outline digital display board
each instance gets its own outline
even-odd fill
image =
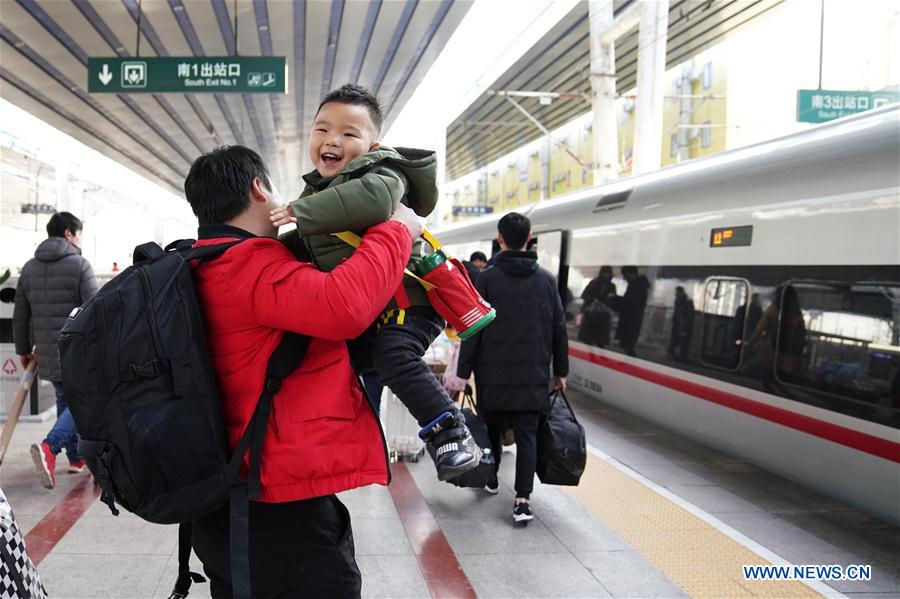
[[[738,247],[751,245],[753,225],[745,226],[722,228],[716,228],[711,230],[710,239],[710,247]]]

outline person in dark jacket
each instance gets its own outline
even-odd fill
[[[487,258],[483,252],[477,251],[472,253],[468,261],[462,261],[463,266],[464,266],[471,281],[474,286],[480,274],[487,266]]]
[[[31,454],[43,486],[51,490],[55,485],[55,458],[65,447],[69,463],[68,472],[75,473],[82,472],[86,464],[77,451],[78,436],[74,421],[68,410],[63,390],[61,369],[58,356],[58,335],[70,312],[96,295],[99,289],[91,264],[81,256],[80,243],[83,223],[69,212],[59,212],[52,216],[46,227],[49,237],[38,246],[34,257],[24,265],[18,283],[15,299],[14,318],[14,339],[16,350],[23,368],[27,368],[32,360],[37,360],[37,373],[43,378],[52,382],[56,393],[57,421],[42,443],[31,445]]]
[[[670,343],[668,349],[668,355],[675,360],[684,361],[687,356],[692,336],[695,310],[693,302],[687,295],[683,287],[677,286],[675,292],[675,298]]]
[[[624,294],[616,303],[616,307],[619,313],[619,319],[616,334],[619,344],[628,356],[635,356],[635,346],[639,336],[641,328],[650,285],[646,277],[640,274],[636,266],[622,266],[621,271],[622,275],[626,280],[628,285]]]
[[[577,340],[603,348],[609,345],[612,309],[611,305],[616,297],[617,291],[612,281],[613,272],[611,266],[601,266],[597,277],[589,282],[581,295],[584,302],[581,309],[582,317]]]
[[[502,449],[500,439],[508,420],[513,426],[517,447],[515,487],[516,495],[513,514],[514,521],[523,522],[534,519],[529,505],[537,459],[537,434],[541,413],[549,408],[549,394],[551,374],[555,377],[555,386],[564,389],[568,369],[568,347],[563,307],[554,276],[537,265],[537,253],[522,251],[530,237],[530,221],[523,214],[509,213],[498,222],[500,251],[493,265],[480,274],[476,288],[497,311],[496,321],[462,343],[457,369],[459,378],[468,379],[474,370],[477,388],[478,410],[487,424],[493,453],[498,468]],[[484,490],[493,494],[500,490],[496,475]]]

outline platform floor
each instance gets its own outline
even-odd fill
[[[536,518],[527,528],[512,524],[514,454],[504,453],[501,471],[501,494],[494,496],[437,482],[430,460],[395,465],[392,488],[370,487],[341,494],[352,514],[358,561],[363,577],[364,597],[755,597],[843,596],[869,599],[900,598],[900,529],[737,460],[687,440],[573,391],[569,396],[586,430],[591,450],[587,469],[578,489],[536,485],[531,501]],[[167,597],[176,577],[176,528],[150,525],[126,513],[115,519],[96,498],[89,475],[69,475],[57,468],[57,489],[45,490],[38,483],[27,448],[47,431],[49,423],[21,423],[0,472],[0,484],[9,500],[51,598],[134,598]],[[834,581],[811,583],[746,581],[740,566],[765,563],[871,565],[872,579],[866,582]],[[193,587],[190,597],[209,597],[207,584]]]

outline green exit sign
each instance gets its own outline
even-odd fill
[[[797,122],[820,123],[872,109],[892,103],[900,101],[900,92],[894,91],[881,91],[877,92],[859,91],[817,90],[797,90]]]
[[[110,58],[90,58],[88,66],[88,92],[93,93],[164,93],[168,92],[193,93],[286,93],[287,83],[286,57],[253,57],[241,56],[207,57],[190,56],[186,57]]]

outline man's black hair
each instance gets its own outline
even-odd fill
[[[637,267],[631,265],[621,266],[621,273],[623,277],[630,276],[637,276],[639,271]]]
[[[57,212],[51,217],[46,226],[46,229],[49,237],[65,237],[65,232],[67,231],[74,235],[83,229],[83,225],[82,221],[69,212]]]
[[[335,102],[362,106],[366,108],[374,126],[376,135],[380,134],[383,123],[383,109],[377,97],[367,89],[361,86],[352,83],[348,83],[334,90],[333,90],[326,95],[320,104],[316,115],[326,103]]]
[[[259,154],[252,150],[243,146],[221,146],[212,151],[197,158],[193,163],[184,184],[185,195],[199,221],[200,225],[224,223],[236,217],[250,206],[250,193],[254,179],[259,178],[267,189],[271,191],[271,186],[268,169]]]
[[[485,254],[479,251],[474,251],[470,257],[469,262],[474,262],[477,260],[487,262],[487,258]]]
[[[498,231],[502,237],[507,248],[511,250],[522,250],[525,246],[531,230],[531,225],[530,221],[526,216],[516,212],[512,212],[502,217],[498,223]]]

